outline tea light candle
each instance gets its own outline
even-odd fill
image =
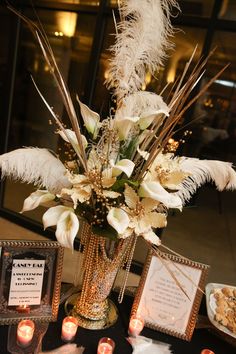
[[[69,317],[65,317],[62,324],[62,331],[61,336],[62,340],[68,342],[73,340],[76,334],[78,325],[78,322],[76,318],[71,316],[67,316]]]
[[[17,329],[17,344],[22,347],[26,347],[30,345],[32,340],[35,328],[34,322],[30,320],[21,320],[23,321],[19,322]]]
[[[128,332],[130,336],[134,336],[134,337],[139,335],[143,329],[144,325],[144,321],[142,317],[138,315],[134,315],[130,317],[129,328]]]
[[[115,346],[115,342],[110,338],[106,337],[104,337],[100,339],[97,350],[97,354],[112,354],[114,350]]]

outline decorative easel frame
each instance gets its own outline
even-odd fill
[[[204,289],[209,266],[172,255],[158,251],[155,253],[151,250],[147,257],[146,261],[132,308],[131,314],[139,313],[145,320],[145,326],[185,340],[190,341],[193,333],[203,292],[199,289]],[[178,326],[173,324],[167,326],[164,322],[162,324],[160,318],[153,318],[150,320],[149,314],[155,314],[155,306],[162,306],[154,304],[163,302],[163,307],[171,311],[166,303],[166,301],[171,303],[171,292],[176,293],[178,290],[178,299],[180,299],[179,303],[181,303],[181,297],[183,297],[183,302],[189,298],[188,311],[185,312],[185,318],[181,318],[181,321],[185,321],[184,330],[179,331]],[[178,275],[184,277],[186,282],[188,281],[191,285],[189,288],[195,288],[190,295],[186,296],[184,292],[167,270],[166,269],[171,267],[175,269],[175,276],[178,282]],[[194,285],[186,273],[186,266],[190,268],[193,275],[195,273],[198,280]],[[158,290],[158,286],[160,286],[158,279],[163,279],[163,277],[161,278],[162,272],[165,279],[168,278],[167,282],[167,286],[163,288],[163,292]],[[176,311],[175,313],[174,309],[172,314],[168,315],[175,320]],[[157,280],[156,289],[153,283],[153,277],[157,279]],[[162,294],[167,295],[167,299],[161,299]],[[152,284],[149,284],[151,275],[152,277]],[[170,286],[170,294],[167,292]],[[173,297],[173,303],[177,300]],[[186,283],[182,288],[186,288]],[[147,292],[149,292],[149,297],[147,297]],[[178,288],[173,291],[174,287]],[[186,294],[189,289],[186,289]],[[152,299],[150,296],[152,293]]]
[[[16,323],[23,319],[29,318],[37,322],[45,322],[56,321],[57,317],[60,300],[60,292],[64,250],[57,241],[29,241],[7,240],[1,240],[0,243],[0,325],[7,325]],[[26,259],[30,266],[34,266],[34,263],[44,263],[43,273],[40,275],[42,283],[40,287],[41,291],[39,298],[40,303],[35,306],[31,305],[17,306],[10,305],[10,290],[12,283],[17,279],[14,273],[15,269],[15,263],[21,261],[26,264]],[[31,272],[32,277],[31,280],[37,279],[37,273]],[[19,298],[19,293],[15,290],[17,302]],[[25,286],[26,293],[28,283],[22,283]],[[21,287],[22,291],[22,297],[24,300],[24,291]],[[31,283],[31,290],[34,283]],[[16,287],[18,284],[14,284]],[[28,291],[28,297],[30,291]]]

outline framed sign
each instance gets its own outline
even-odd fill
[[[204,289],[205,281],[209,266],[194,262],[158,251],[157,255],[151,252],[149,253],[141,278],[138,290],[136,294],[132,310],[132,314],[138,313],[145,319],[145,326],[180,338],[185,340],[190,341],[195,325],[197,315],[202,297],[202,293],[200,289]]]
[[[10,324],[17,323],[20,319],[29,318],[39,322],[46,321],[56,321],[60,299],[60,291],[63,261],[63,249],[58,242],[50,241],[22,241],[8,240],[6,241],[0,241],[0,324]]]

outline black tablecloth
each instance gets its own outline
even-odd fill
[[[107,329],[97,331],[78,328],[77,334],[74,342],[85,347],[86,348],[84,354],[96,354],[97,345],[100,338],[103,337],[110,337],[114,340],[116,345],[114,354],[127,354],[132,353],[132,349],[126,338],[130,312],[133,300],[134,299],[126,296],[122,304],[118,305],[116,301],[117,294],[114,294],[112,299],[117,305],[119,313],[119,318],[115,325]],[[171,336],[146,328],[141,332],[144,336],[170,344],[173,354],[200,354],[201,350],[205,348],[211,349],[216,354],[236,354],[236,348],[234,347],[206,329],[195,329],[191,342],[187,342]],[[64,344],[60,338],[61,332],[61,326],[62,320],[65,316],[64,309],[62,305],[59,311],[58,320],[54,323],[50,323],[49,327],[43,339],[43,343],[42,345],[43,351],[51,350]],[[8,354],[7,347],[7,340],[8,326],[0,326],[0,354]],[[203,302],[201,311],[205,311]]]

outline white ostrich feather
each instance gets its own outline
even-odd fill
[[[47,149],[39,148],[21,148],[4,154],[0,156],[0,165],[2,172],[2,177],[9,176],[16,180],[28,183],[32,183],[37,186],[46,188],[50,192],[56,193],[60,192],[62,188],[69,188],[71,185],[66,176],[66,169],[60,160],[51,154]]]
[[[136,117],[147,116],[156,112],[156,114],[163,113],[168,116],[169,114],[169,108],[163,100],[161,96],[151,92],[140,91],[129,95],[124,98],[122,102],[122,106],[118,109],[117,109],[115,117],[117,118],[122,117]]]
[[[175,193],[184,201],[188,201],[200,186],[207,182],[213,181],[219,191],[225,190],[232,190],[236,189],[236,172],[232,167],[232,163],[228,162],[224,162],[215,160],[200,160],[196,158],[184,158],[180,160],[180,169],[190,174],[190,176],[183,180],[183,181],[179,186],[179,190]]]
[[[140,90],[144,81],[146,70],[153,74],[155,73],[159,65],[162,65],[163,60],[166,56],[166,50],[172,47],[168,39],[173,33],[172,27],[170,21],[170,11],[172,6],[179,8],[175,0],[126,0],[121,2],[120,9],[121,20],[117,26],[118,33],[116,36],[116,44],[110,48],[113,54],[107,74],[108,77],[107,82],[108,88],[115,88],[114,92],[118,99],[130,93]]]

